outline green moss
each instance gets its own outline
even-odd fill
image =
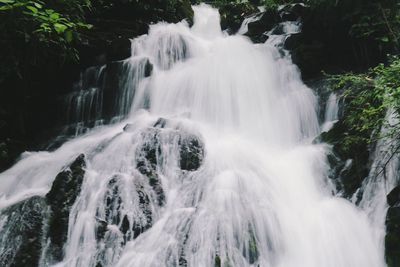
[[[214,266],[217,267],[221,267],[221,259],[219,255],[216,255],[214,261]]]
[[[249,255],[249,262],[250,264],[254,264],[258,259],[259,255],[258,247],[257,246],[257,242],[255,237],[252,231],[251,234],[250,238],[248,251]]]

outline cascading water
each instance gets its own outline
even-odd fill
[[[36,196],[45,197],[49,211],[45,215],[41,247],[40,266],[102,267],[111,266],[192,266],[355,267],[374,267],[385,266],[382,247],[378,241],[380,237],[364,212],[348,201],[331,195],[334,189],[326,175],[325,146],[311,143],[320,131],[315,110],[316,100],[311,90],[302,83],[297,69],[287,57],[283,58],[274,44],[253,45],[245,36],[225,36],[220,29],[218,11],[205,5],[194,6],[195,15],[193,28],[189,28],[185,22],[174,24],[159,23],[150,27],[149,34],[133,40],[131,58],[126,61],[129,76],[139,61],[148,60],[154,65],[152,75],[148,77],[141,71],[137,73],[122,104],[131,107],[131,114],[125,121],[99,128],[66,143],[54,152],[26,152],[17,164],[0,175],[1,240],[0,253],[24,245],[15,240],[9,245],[13,214],[7,211],[16,203]],[[55,189],[66,182],[80,193],[75,197],[57,195]],[[50,233],[60,233],[64,221],[57,225],[56,212],[66,216],[65,244]],[[81,185],[67,179],[76,176],[83,180]],[[57,212],[57,202],[70,207]],[[57,252],[54,247],[61,244],[61,250]]]
[[[322,126],[321,125],[321,130],[326,132],[329,131],[338,120],[339,104],[339,99],[336,93],[331,93],[328,98],[327,100],[324,117],[324,122]]]

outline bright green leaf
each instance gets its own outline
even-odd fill
[[[59,32],[59,34],[64,32],[68,27],[66,25],[58,23],[55,23],[54,25],[54,29],[55,29],[58,34]]]
[[[31,11],[33,12],[31,13],[37,14],[38,13],[38,9],[36,7],[32,6],[26,6],[27,9]]]
[[[50,17],[52,20],[56,20],[59,19],[60,15],[57,13],[52,13],[51,12]]]

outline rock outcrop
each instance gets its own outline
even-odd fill
[[[63,257],[63,249],[64,245],[67,240],[69,217],[72,206],[75,202],[80,193],[85,173],[86,162],[85,161],[85,156],[81,153],[70,166],[57,175],[50,191],[46,196],[46,201],[49,205],[50,211],[48,222],[48,232],[46,233],[49,240],[49,248],[48,255],[56,262],[61,261]]]
[[[386,226],[385,249],[385,254],[388,267],[395,267],[400,265],[400,186],[396,186],[387,196],[387,200],[389,207],[386,217]]]

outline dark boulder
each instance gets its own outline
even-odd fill
[[[153,127],[158,128],[164,128],[166,125],[167,124],[167,120],[163,118],[159,118],[156,122]]]
[[[103,238],[108,230],[107,225],[117,225],[123,236],[124,242],[135,238],[152,226],[152,213],[150,199],[143,188],[143,186],[137,185],[136,188],[138,199],[132,199],[131,201],[137,204],[142,214],[137,218],[131,218],[123,212],[124,208],[128,203],[124,203],[124,200],[122,196],[122,192],[124,185],[119,176],[115,176],[108,182],[107,189],[105,196],[105,219],[98,219],[97,228],[97,239],[99,240]],[[145,218],[142,221],[141,218]]]
[[[400,186],[396,186],[387,196],[387,202],[390,207],[392,207],[396,205],[396,204],[400,204]]]
[[[163,128],[166,122],[162,118],[156,122],[155,127],[149,128],[144,132],[142,133],[143,143],[138,147],[136,159],[136,166],[139,172],[148,178],[149,185],[152,187],[157,196],[159,205],[163,205],[165,201],[165,195],[159,175],[162,170],[159,169],[162,164],[162,150],[164,139],[168,142],[173,142],[177,141],[179,152],[178,165],[182,171],[195,171],[201,166],[204,156],[204,145],[200,139],[200,138],[195,135],[177,131],[172,133],[168,132],[164,133],[169,136],[164,136]]]
[[[153,65],[147,57],[145,60],[144,75],[144,77],[148,77],[152,75],[154,66]]]
[[[284,48],[287,50],[292,50],[301,45],[303,37],[301,33],[296,33],[289,35],[285,40],[284,44]]]
[[[142,134],[144,140],[145,140],[141,147],[139,147],[137,156],[136,161],[136,165],[139,172],[146,176],[150,185],[153,189],[157,197],[158,203],[161,207],[165,202],[165,195],[164,191],[162,187],[161,181],[158,175],[157,165],[161,163],[161,146],[159,132],[156,128],[150,128]]]
[[[269,9],[268,10],[264,12],[258,20],[249,23],[248,26],[248,31],[245,35],[249,37],[254,41],[259,43],[260,37],[261,37],[271,30],[275,27],[277,23],[281,22],[281,20],[278,13],[275,10]],[[263,37],[265,38],[260,38],[266,40],[267,38]]]
[[[387,198],[389,206],[386,217],[386,226],[385,249],[385,255],[388,267],[395,267],[400,266],[400,186],[396,186],[388,195]]]
[[[85,161],[85,156],[82,154],[76,158],[72,164],[57,175],[50,191],[46,196],[46,199],[51,211],[48,224],[48,237],[50,241],[49,249],[52,259],[56,261],[61,261],[63,257],[63,247],[67,239],[69,218],[71,207],[75,202],[80,193],[85,173],[86,162]]]
[[[5,267],[38,267],[41,254],[42,241],[43,235],[43,223],[47,209],[47,206],[44,198],[35,196],[14,205],[4,210],[0,214],[0,220],[5,220],[4,225],[0,231],[0,266]]]
[[[221,17],[221,27],[223,30],[227,30],[231,35],[237,32],[241,25],[244,17],[249,16],[258,12],[258,10],[255,6],[245,2],[240,3],[230,3],[222,4],[222,6],[219,6],[219,10]]]
[[[161,154],[161,150],[159,136],[159,132],[154,128],[149,128],[147,132],[142,133],[142,138],[143,136],[144,141],[142,145],[138,151],[138,155],[136,161],[136,165],[139,172],[145,175],[151,176],[155,175],[156,170],[158,161],[157,157]]]
[[[179,141],[180,153],[180,169],[188,171],[195,171],[200,167],[204,157],[204,146],[199,138],[193,135],[187,136],[182,136]]]
[[[307,10],[305,5],[300,3],[296,3],[294,4],[290,4],[286,5],[279,10],[279,14],[282,20],[285,21],[296,21],[302,18]]]

